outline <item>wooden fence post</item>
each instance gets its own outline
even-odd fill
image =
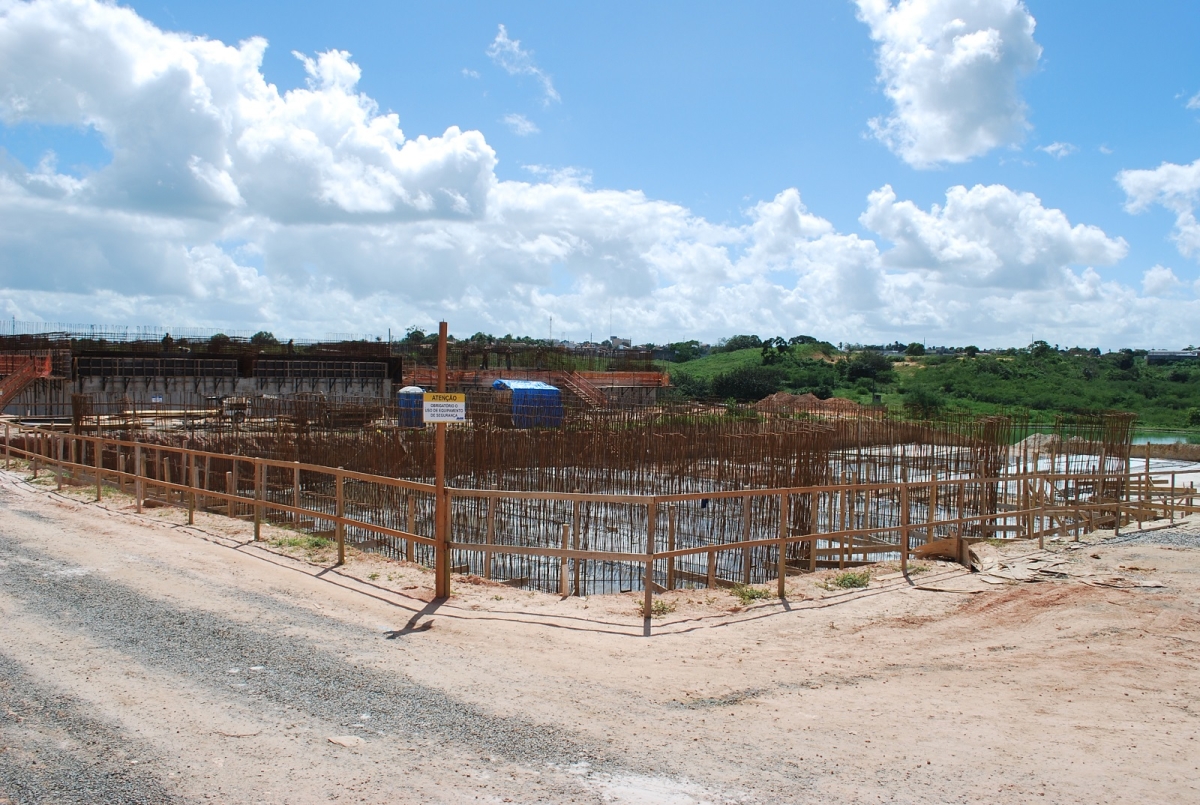
[[[783,492],[780,496],[780,512],[779,535],[777,566],[777,594],[781,600],[786,598],[786,561],[787,539],[789,534],[790,512],[789,504],[791,498]]]
[[[581,544],[581,505],[579,501],[574,501],[572,515],[572,540],[573,548],[578,551]],[[573,561],[574,593],[577,597],[584,594],[582,585],[584,568],[586,560],[577,558]]]
[[[838,529],[839,532],[844,532],[847,527],[848,488],[844,488],[838,491],[840,511]],[[846,541],[844,535],[838,537],[839,545],[839,569],[844,569],[846,560]],[[842,477],[843,488],[848,482],[848,475],[843,472]]]
[[[707,588],[711,590],[716,587],[716,575],[717,565],[716,552],[715,548],[710,548],[707,555],[707,569],[706,580]]]
[[[407,518],[406,529],[408,533],[415,534],[416,526],[415,493],[409,492],[406,497],[407,505]],[[410,539],[406,543],[406,561],[410,562],[414,562],[414,549],[415,541]],[[491,517],[491,513],[489,508],[489,517]]]
[[[342,472],[343,468],[339,467],[335,473],[336,485],[336,513],[337,519],[335,530],[338,552],[338,565],[345,565],[345,528],[342,519],[344,515],[344,482]]]
[[[96,502],[102,501],[102,480],[103,458],[103,442],[98,435],[94,445],[96,481]]]
[[[559,593],[564,599],[570,595],[570,579],[569,574],[570,566],[570,562],[565,553],[560,562],[560,578]],[[569,550],[570,546],[570,524],[565,522],[561,524],[561,544],[564,551]]]
[[[254,541],[261,541],[261,525],[263,514],[264,483],[265,467],[259,458],[254,460],[254,491],[255,497],[254,520]]]
[[[58,491],[62,489],[63,481],[63,455],[64,453],[62,437],[55,436],[56,465],[56,482]]]
[[[237,517],[237,508],[234,499],[236,491],[234,471],[226,472],[226,493],[227,497],[226,514],[229,517]],[[231,465],[236,469],[237,463],[235,459]]]
[[[752,523],[752,505],[753,497],[746,495],[742,497],[743,505],[743,517],[742,542],[750,542]],[[747,547],[742,550],[743,558],[743,577],[742,584],[748,584],[751,582],[752,558],[752,553],[751,548]]]
[[[191,492],[189,496],[188,519],[188,525],[194,525],[194,514],[197,504],[197,494],[196,490],[199,485],[199,469],[196,462],[194,454],[190,454],[190,480]]]
[[[815,572],[817,568],[817,534],[819,530],[819,514],[820,492],[811,492],[811,497],[810,508],[812,520],[811,526],[811,533],[814,535],[810,541],[809,572]]]
[[[901,542],[900,546],[901,562],[901,572],[907,576],[908,570],[910,531],[910,487],[906,480],[901,487]]]
[[[648,624],[652,615],[653,603],[653,578],[656,531],[657,501],[651,498],[647,512],[647,555],[645,565],[643,611],[644,618]]]
[[[496,497],[488,497],[487,502],[485,545],[493,545],[495,536],[494,531],[495,526],[494,522]],[[484,579],[491,579],[492,554],[490,550],[485,549],[483,553],[484,565]],[[413,496],[410,492],[408,496],[410,523],[416,515],[412,510]],[[412,562],[412,540],[409,540],[407,545],[408,555],[408,560]],[[409,525],[409,532],[413,533],[413,526]]]
[[[1170,508],[1169,510],[1172,524],[1175,522],[1175,473],[1171,473],[1171,487]]]
[[[4,426],[5,442],[5,469],[8,470],[11,466],[11,442],[10,425],[6,422]]]
[[[292,496],[292,504],[295,509],[299,509],[301,496],[300,483],[300,473],[299,462],[294,462],[293,473]],[[300,515],[298,511],[292,513],[292,520],[294,525],[299,523]]]
[[[668,523],[667,550],[674,551],[676,547],[676,506],[673,502],[667,505]],[[672,591],[675,587],[676,564],[677,558],[672,556],[668,560],[666,575],[666,588]]]
[[[134,462],[134,470],[135,508],[137,513],[142,513],[144,488],[142,479],[143,471],[143,457],[141,444],[135,445]]]

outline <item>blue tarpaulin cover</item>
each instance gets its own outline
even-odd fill
[[[512,421],[514,427],[520,428],[561,426],[564,416],[561,392],[558,388],[540,381],[500,379],[493,382],[493,388],[512,390]]]

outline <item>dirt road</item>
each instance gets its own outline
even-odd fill
[[[778,802],[1200,802],[1200,546],[1200,523],[1184,525],[1165,546],[1137,542],[1056,547],[1079,570],[1162,583],[1163,587],[1095,587],[1074,577],[1035,584],[987,585],[950,566],[932,566],[912,582],[887,574],[863,591],[824,590],[809,575],[789,580],[789,601],[742,602],[726,593],[678,591],[662,597],[676,607],[646,637],[632,595],[566,600],[492,585],[456,583],[454,598],[440,606],[429,601],[428,573],[363,555],[341,570],[284,542],[252,544],[247,525],[205,515],[190,529],[175,510],[134,514],[119,495],[100,506],[0,473],[0,802],[158,803],[479,802],[673,803]]]

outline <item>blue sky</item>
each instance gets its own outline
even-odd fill
[[[303,335],[394,330],[447,317],[454,331],[545,332],[550,315],[565,337],[605,336],[611,308],[616,330],[643,340],[810,333],[834,340],[1022,345],[1032,336],[1091,346],[1182,346],[1199,341],[1196,254],[1188,218],[1200,192],[1198,132],[1200,6],[1163,4],[934,0],[907,2],[505,4],[135,3],[119,7],[58,1],[0,4],[0,74],[13,76],[0,94],[0,174],[9,181],[0,231],[0,313],[17,318],[267,328]],[[287,113],[256,89],[258,81],[361,107],[358,115],[311,103]],[[346,147],[380,116],[395,112],[404,139]],[[216,78],[207,69],[238,51],[260,75]],[[358,66],[357,81],[322,82],[317,55],[331,51],[330,76]],[[215,95],[203,116],[167,112],[173,102]],[[50,75],[87,102],[65,104],[40,76]],[[260,62],[236,48],[251,36],[267,40]],[[937,69],[933,76],[910,69],[922,47]],[[4,68],[36,50],[39,71]],[[429,137],[401,166],[392,150]],[[442,136],[452,126],[477,138],[468,145]],[[204,37],[226,55],[198,50],[192,37]]]

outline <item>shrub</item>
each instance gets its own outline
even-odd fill
[[[731,593],[739,599],[743,605],[747,605],[753,601],[772,597],[771,592],[764,588],[757,587],[741,584],[735,584],[731,589]]]
[[[840,573],[833,578],[829,584],[833,587],[844,589],[862,588],[867,587],[870,581],[870,570],[863,570],[861,571],[847,571]]]
[[[676,607],[676,603],[661,599],[654,599],[652,603],[650,617],[655,618],[663,617],[675,611]],[[645,617],[644,604],[644,600],[639,598],[637,604],[637,611],[640,616]]]
[[[739,401],[757,401],[779,391],[782,387],[783,373],[775,367],[746,367],[719,374],[713,378],[711,386],[712,395],[722,399],[733,399]]]

